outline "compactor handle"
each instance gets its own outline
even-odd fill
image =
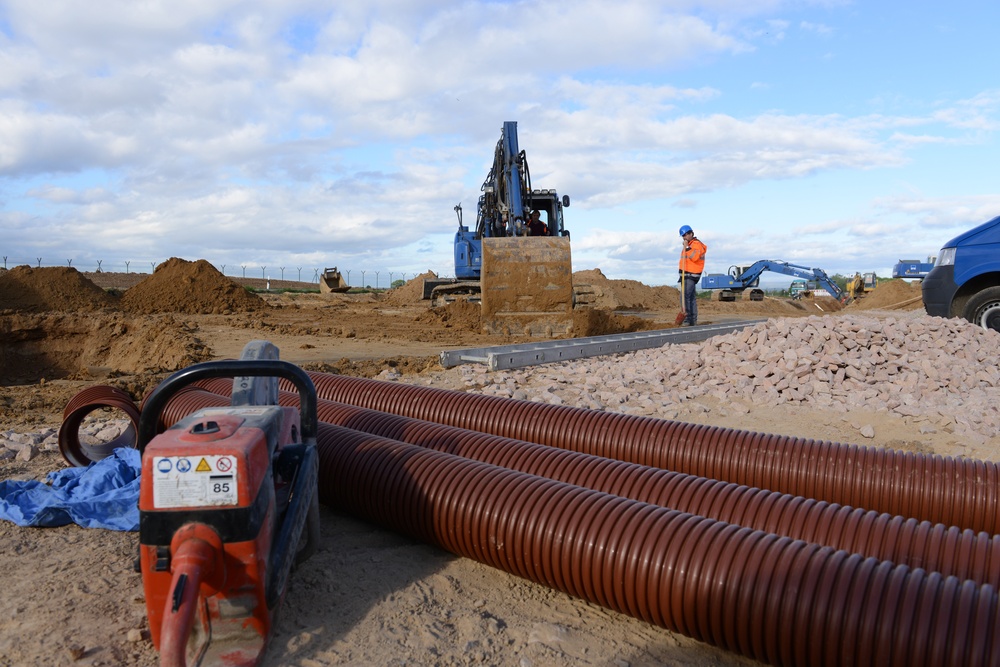
[[[318,427],[316,390],[311,378],[299,367],[286,361],[266,359],[250,360],[226,360],[205,362],[191,366],[176,372],[157,386],[147,399],[139,420],[137,438],[137,448],[142,455],[147,444],[156,436],[160,416],[168,401],[183,388],[198,380],[211,378],[244,376],[259,377],[282,377],[293,383],[299,391],[300,401],[301,438],[303,444],[315,445]]]

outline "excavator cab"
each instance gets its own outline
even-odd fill
[[[484,330],[496,334],[519,334],[544,337],[572,334],[574,293],[569,232],[563,227],[563,208],[569,205],[569,196],[559,197],[555,190],[533,190],[525,199],[527,210],[537,210],[546,224],[546,234],[538,236],[529,235],[527,226],[507,225],[507,235],[489,236],[481,239],[481,291],[482,323]]]

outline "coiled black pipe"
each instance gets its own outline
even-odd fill
[[[1000,535],[992,535],[856,508],[683,474],[463,429],[324,400],[318,400],[318,418],[322,422],[409,443],[471,459],[745,527],[925,569],[1000,588]],[[177,411],[179,417],[204,407],[227,404],[233,382],[221,378],[196,383],[214,395],[201,395],[193,390]],[[298,406],[298,393],[280,391],[279,404]]]
[[[560,406],[432,388],[312,372],[311,376],[320,398],[517,439],[749,486],[948,525],[992,534],[1000,532],[1000,466],[993,462],[912,453],[745,431]]]

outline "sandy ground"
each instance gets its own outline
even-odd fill
[[[474,305],[456,304],[434,311],[414,297],[410,284],[386,296],[343,294],[265,294],[245,303],[205,309],[177,302],[167,311],[145,307],[131,284],[115,304],[78,299],[76,286],[61,295],[41,294],[33,301],[5,299],[0,274],[0,332],[3,336],[0,396],[0,434],[11,453],[18,442],[34,437],[40,451],[33,458],[6,456],[0,463],[0,479],[41,479],[67,465],[53,444],[66,402],[83,389],[100,383],[121,387],[138,399],[171,371],[204,359],[236,357],[247,341],[264,338],[277,344],[284,358],[309,369],[369,377],[402,375],[409,382],[463,390],[469,372],[442,370],[436,360],[440,350],[506,344],[517,339],[482,335],[476,325]],[[265,665],[518,665],[750,665],[750,660],[409,539],[328,508],[322,508],[321,550],[294,574]],[[0,665],[156,665],[157,655],[150,641],[140,575],[133,570],[137,536],[74,526],[40,529],[0,522],[0,570],[5,574],[0,596]],[[919,422],[793,406],[762,406],[753,410],[707,410],[700,404],[677,410],[676,419],[842,442],[859,442],[861,424],[876,423],[875,434],[864,443],[952,454],[959,445],[954,438],[929,439]],[[597,286],[595,310],[580,315],[578,330],[589,335],[671,326],[678,306],[676,290],[608,280],[591,272],[587,280]],[[797,302],[769,299],[763,302],[704,303],[701,322],[762,317],[840,316],[840,306],[827,300]],[[920,309],[918,290],[867,297],[884,317]]]

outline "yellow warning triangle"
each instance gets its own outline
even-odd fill
[[[205,458],[202,458],[196,468],[196,472],[211,472],[211,467]]]

